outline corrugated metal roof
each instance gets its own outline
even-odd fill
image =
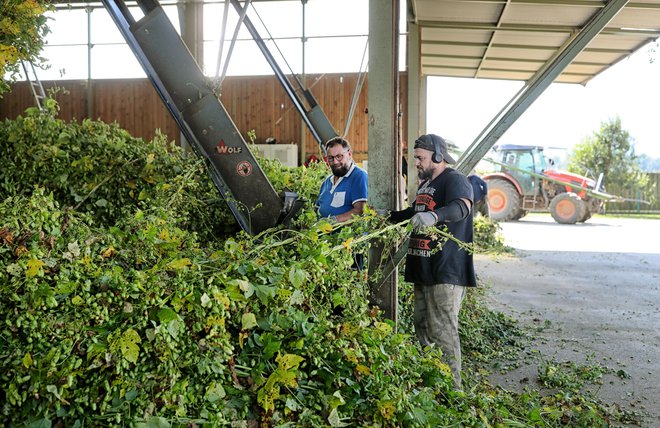
[[[423,75],[493,79],[528,80],[554,56],[607,2],[597,0],[409,0],[409,13],[421,30],[421,69]],[[660,0],[642,0],[628,3],[557,78],[556,82],[585,84],[594,77],[648,43],[660,37]]]

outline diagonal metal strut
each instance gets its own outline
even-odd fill
[[[484,129],[458,160],[457,169],[466,174],[470,172],[499,139],[527,109],[580,53],[591,41],[624,7],[629,0],[610,0],[603,8],[598,11],[580,31],[573,35],[559,52],[549,61],[547,65],[539,70]]]

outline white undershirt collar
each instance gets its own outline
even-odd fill
[[[355,162],[353,162],[351,166],[345,175],[341,177],[340,176],[336,182],[335,183],[334,179],[334,175],[331,175],[331,183],[332,185],[330,191],[333,194],[337,186],[341,183],[343,179],[349,176],[355,168],[356,166]]]

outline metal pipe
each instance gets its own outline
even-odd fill
[[[240,15],[234,31],[228,52],[226,60],[224,64],[222,73],[220,77],[219,82],[221,84],[225,77],[233,50],[235,45],[236,40],[239,31],[242,24],[246,18],[248,8],[250,4],[251,0],[246,0],[244,7],[240,11]]]
[[[225,0],[224,3],[223,17],[222,21],[220,42],[217,62],[215,76],[216,80],[219,75],[220,67],[222,60],[223,48],[225,39],[225,35],[227,22],[229,3],[229,0]]]
[[[306,110],[284,74],[255,28],[250,19],[246,17],[244,22],[246,27],[251,34],[256,43],[274,72],[276,76],[282,85],[285,91],[300,114],[303,120],[310,130],[316,140],[319,144],[323,143],[322,139],[308,117]],[[238,12],[242,9],[238,0],[231,0],[232,4]]]
[[[94,94],[93,89],[92,68],[91,61],[92,53],[91,32],[91,15],[92,9],[87,7],[86,11],[87,15],[87,49],[88,53],[87,64],[87,108],[87,118],[93,118],[94,116],[93,105],[94,107]]]

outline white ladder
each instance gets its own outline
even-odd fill
[[[36,70],[33,63],[28,61],[21,61],[22,66],[26,79],[29,84],[37,106],[40,109],[42,109],[42,101],[46,98],[46,94],[43,86],[37,75]]]

